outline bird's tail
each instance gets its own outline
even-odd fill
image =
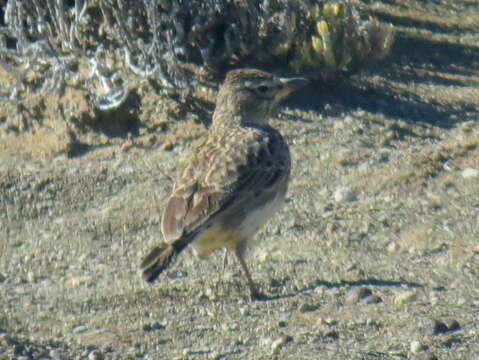
[[[153,282],[172,262],[176,257],[176,256],[189,244],[182,239],[180,239],[170,244],[163,244],[152,249],[148,255],[144,258],[141,264],[142,276],[143,279],[148,282]]]

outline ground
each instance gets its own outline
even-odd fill
[[[40,116],[57,107],[30,108],[33,130],[6,129],[3,123],[0,145],[0,359],[436,359],[479,359],[479,74],[479,6],[476,1],[400,0],[366,3],[371,12],[381,20],[396,25],[397,39],[389,59],[347,81],[324,85],[315,84],[292,98],[274,124],[290,143],[293,161],[292,180],[284,208],[258,235],[247,259],[254,277],[270,300],[250,302],[245,280],[233,258],[223,273],[221,252],[201,261],[185,252],[174,267],[150,287],[139,278],[138,266],[147,249],[160,240],[159,219],[179,160],[205,132],[200,114],[183,121],[171,121],[155,94],[140,93],[138,123],[120,120],[120,129],[98,126],[101,131],[72,134],[66,122]],[[131,136],[124,136],[131,124]]]

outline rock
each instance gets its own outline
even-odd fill
[[[333,196],[334,200],[338,202],[348,202],[355,201],[357,198],[357,194],[355,190],[350,187],[344,186],[345,187],[340,187],[334,191]]]
[[[413,290],[410,290],[397,295],[395,299],[395,302],[398,304],[402,304],[411,302],[416,300],[418,296],[418,295],[417,291]]]
[[[429,323],[427,328],[427,332],[431,335],[437,335],[445,333],[449,330],[446,324],[443,322],[436,319],[432,319]]]
[[[289,312],[285,313],[284,313],[279,317],[278,322],[278,326],[281,327],[286,327],[288,322],[291,317],[291,313]]]
[[[479,176],[479,170],[472,168],[464,168],[461,173],[462,177],[466,179],[471,179],[478,178]]]
[[[389,253],[393,253],[397,251],[399,249],[399,245],[395,242],[391,242],[387,247],[388,254]]]
[[[74,327],[72,330],[73,333],[81,333],[86,332],[88,328],[86,328],[88,327],[84,325],[81,325]]]
[[[143,331],[148,332],[160,330],[166,329],[164,328],[166,327],[158,322],[155,322],[151,324],[145,324],[143,327]]]
[[[63,354],[61,350],[57,349],[55,349],[50,351],[49,356],[54,360],[67,360],[67,357]]]
[[[339,333],[337,331],[333,330],[328,330],[330,331],[326,331],[323,335],[324,338],[328,338],[333,340],[337,340],[339,337]]]
[[[103,355],[100,351],[96,350],[94,350],[90,352],[88,356],[88,360],[104,360],[104,356]]]
[[[365,299],[373,294],[370,288],[362,286],[363,287],[354,287],[347,292],[345,296],[345,303],[348,305],[352,305],[356,304]]]
[[[379,296],[375,294],[371,294],[373,295],[368,296],[360,301],[360,303],[369,304],[377,304],[382,302],[382,298]]]
[[[319,305],[315,304],[310,304],[304,303],[299,306],[298,311],[301,313],[312,312],[318,309],[319,307]]]
[[[69,278],[65,280],[65,284],[67,287],[71,287],[74,288],[88,283],[92,281],[92,277],[90,276],[78,276],[80,277],[75,277]]]
[[[461,326],[457,320],[453,319],[447,323],[448,331],[456,331],[461,330]]]
[[[35,273],[31,271],[29,271],[26,276],[26,279],[28,283],[35,283],[37,279]]]
[[[418,353],[424,349],[424,346],[418,341],[412,341],[410,344],[410,348],[411,352],[415,354]]]
[[[455,345],[462,343],[462,339],[458,337],[453,336],[449,336],[451,337],[448,337],[441,343],[443,347],[451,348]]]
[[[285,344],[293,340],[294,339],[290,336],[288,335],[284,335],[272,342],[271,347],[271,351],[272,349],[273,353],[277,353],[282,347]]]

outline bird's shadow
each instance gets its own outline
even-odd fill
[[[321,286],[326,287],[330,289],[335,288],[352,287],[365,286],[388,287],[401,287],[418,288],[422,288],[425,286],[419,283],[407,281],[385,280],[373,278],[369,278],[361,280],[353,281],[349,281],[343,280],[339,282],[331,282],[318,279],[311,284],[297,290],[293,293],[277,295],[268,295],[261,299],[263,301],[268,301],[283,300],[295,297],[303,293],[312,291]]]

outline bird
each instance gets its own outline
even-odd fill
[[[261,70],[244,68],[229,71],[219,89],[211,124],[206,137],[187,160],[181,165],[161,219],[161,228],[165,241],[151,250],[141,263],[142,278],[151,284],[188,245],[198,257],[203,258],[215,251],[223,248],[235,254],[245,275],[252,299],[261,299],[265,297],[257,288],[245,261],[245,252],[254,235],[281,206],[288,188],[291,164],[289,148],[281,134],[267,123],[276,115],[280,102],[292,92],[306,85],[309,80],[299,77],[283,78]]]

